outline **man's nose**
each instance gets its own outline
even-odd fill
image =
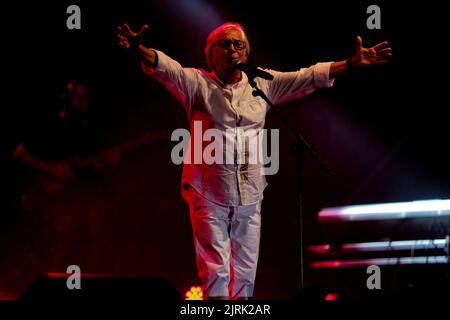
[[[232,49],[233,51],[237,51],[237,48],[236,50],[235,46],[233,42],[229,42],[227,49]]]

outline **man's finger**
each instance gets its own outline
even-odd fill
[[[120,47],[127,49],[129,49],[130,46],[128,41],[120,41],[119,44]]]
[[[378,53],[376,54],[381,55],[390,54],[392,51],[392,49],[390,48],[384,48],[386,49],[382,49],[376,52]]]
[[[122,42],[125,41],[127,41],[127,38],[123,36],[119,35],[118,36],[118,40]]]
[[[387,43],[389,42],[385,41],[383,42],[382,42],[374,46],[373,48],[377,50],[385,47],[389,44]]]
[[[382,60],[377,60],[372,62],[371,64],[384,64],[390,62],[390,60],[384,59]]]
[[[392,54],[390,53],[385,53],[387,54],[378,55],[378,59],[377,57],[378,60],[383,60],[389,57],[392,57]]]
[[[141,35],[148,29],[148,25],[146,24],[144,24],[141,28],[139,32],[140,36]]]
[[[132,35],[133,33],[131,29],[130,28],[126,22],[124,25],[124,28],[127,35]]]
[[[358,35],[357,38],[357,52],[361,51],[362,47],[362,40],[361,36]]]
[[[117,33],[115,33],[119,36],[126,37],[126,32],[123,27],[120,27],[120,25],[117,29]]]

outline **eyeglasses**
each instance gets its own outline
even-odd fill
[[[222,39],[223,40],[219,40],[213,43],[213,45],[216,44],[221,48],[224,49],[228,49],[230,46],[230,44],[234,44],[233,45],[236,50],[241,50],[245,48],[246,47],[246,43],[245,42],[240,40]]]

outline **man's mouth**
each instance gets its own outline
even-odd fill
[[[226,59],[228,60],[226,60],[228,65],[233,65],[237,63],[237,61],[239,61],[238,57],[235,57],[231,56]]]

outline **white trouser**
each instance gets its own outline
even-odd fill
[[[193,230],[198,273],[202,283],[205,298],[227,298],[232,299],[253,297],[253,293],[259,252],[261,220],[261,201],[255,204],[245,206],[229,207],[220,206],[208,200],[202,196],[190,186],[187,190],[183,190],[183,197],[190,207],[190,213]]]

